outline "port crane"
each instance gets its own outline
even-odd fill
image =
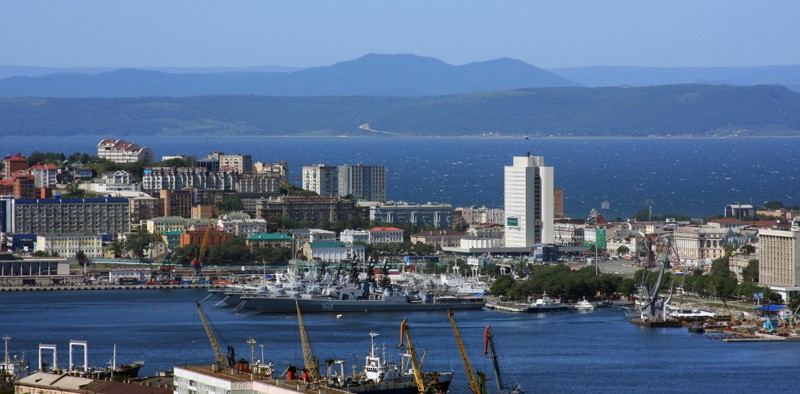
[[[427,392],[425,382],[418,362],[416,356],[416,352],[411,337],[410,329],[407,323],[407,319],[405,319],[401,322],[400,329],[400,344],[396,347],[401,348],[405,347],[408,351],[410,360],[411,360],[414,377],[419,393],[422,394]]]
[[[478,382],[473,372],[456,324],[452,311],[448,310],[448,315],[454,331],[457,342],[465,368],[466,375],[468,379],[468,386],[473,394],[481,394],[485,393],[485,389]]]
[[[491,325],[488,325],[484,332],[484,355],[490,357],[492,360],[498,391],[499,394],[524,394],[519,386],[520,385],[509,391],[505,389],[502,381],[498,359],[491,331]]]
[[[219,342],[216,337],[210,324],[207,319],[199,301],[195,300],[196,306],[207,335],[214,351],[216,359],[216,363],[214,366],[215,372],[227,368],[232,368],[235,364],[235,358],[232,347],[228,347],[229,353],[228,357],[225,356],[221,350]]]
[[[669,255],[670,251],[675,251],[671,243],[671,238],[667,236],[663,236],[664,244],[658,245],[663,247],[664,252],[659,271],[655,284],[651,288],[649,285],[649,277],[650,271],[646,268],[645,273],[642,277],[641,291],[640,298],[644,303],[639,310],[643,319],[658,317],[663,310],[663,303],[658,306],[659,292],[662,286],[666,268],[670,265]]]
[[[211,230],[210,220],[209,218],[203,237],[201,244],[200,250],[196,259],[192,260],[192,265],[195,271],[195,274],[199,275],[202,271],[202,262],[205,256],[207,249],[209,237]]]
[[[314,354],[311,348],[299,303],[297,300],[295,300],[298,318],[299,330],[300,331],[303,354],[304,358],[305,370],[307,377],[311,382],[317,382],[320,380],[319,369],[319,359]]]

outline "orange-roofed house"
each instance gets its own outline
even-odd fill
[[[374,227],[366,231],[369,233],[369,244],[384,243],[402,243],[404,239],[404,230],[394,227]]]

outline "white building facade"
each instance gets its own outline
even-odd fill
[[[759,284],[768,286],[772,290],[780,293],[784,300],[788,301],[791,296],[800,292],[800,223],[796,220],[790,230],[759,230]]]
[[[322,164],[302,167],[302,189],[315,192],[321,196],[338,196],[338,167]]]
[[[513,165],[504,167],[504,181],[505,241],[505,247],[530,247],[538,243],[554,243],[554,168],[544,166],[544,158],[537,156],[513,157]]]

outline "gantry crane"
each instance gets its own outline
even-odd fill
[[[215,354],[217,362],[215,366],[217,370],[231,367],[229,360],[222,352],[220,345],[204,313],[202,309],[199,301],[195,300],[196,306],[206,332]]]
[[[320,380],[319,369],[319,359],[313,354],[307,334],[306,329],[300,307],[299,302],[295,299],[298,318],[305,367],[305,371],[311,382],[317,382]]]
[[[405,346],[409,354],[409,357],[411,361],[414,376],[417,387],[420,394],[426,393],[426,389],[424,379],[418,362],[416,356],[416,354],[411,337],[410,329],[407,324],[407,319],[405,319],[401,322],[400,329],[400,342],[397,348],[402,348]]]
[[[448,310],[448,315],[450,319],[455,335],[465,368],[465,370],[468,380],[468,385],[470,389],[473,394],[482,394],[481,386],[476,379],[471,367],[469,360],[464,347],[456,324],[454,319],[454,315],[452,311]]]

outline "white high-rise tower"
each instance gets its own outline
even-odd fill
[[[544,157],[527,155],[522,157],[513,157],[513,166],[505,166],[504,177],[505,239],[505,247],[530,247],[538,243],[554,243],[554,174],[553,167],[544,167]]]

